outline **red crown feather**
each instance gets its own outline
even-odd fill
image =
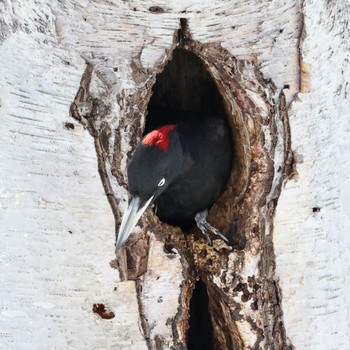
[[[164,150],[168,149],[170,141],[169,134],[174,128],[174,125],[166,125],[156,130],[152,131],[146,135],[142,141],[142,144],[148,146],[154,146],[164,151]]]

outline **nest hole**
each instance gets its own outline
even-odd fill
[[[209,310],[209,300],[207,290],[205,283],[200,279],[196,284],[190,302],[190,308],[189,327],[187,335],[187,346],[188,350],[213,350],[213,327]]]
[[[215,116],[220,115],[225,115],[225,110],[221,96],[213,80],[201,61],[195,54],[183,49],[175,49],[172,58],[161,73],[157,75],[156,83],[153,87],[153,93],[148,106],[148,112],[145,129],[145,134],[165,124],[170,124],[185,120],[192,117],[197,117],[203,114]]]
[[[225,96],[225,90],[222,83],[213,78],[205,64],[196,54],[184,49],[177,48],[172,52],[172,57],[162,71],[157,76],[148,106],[144,134],[167,124],[173,124],[193,118],[197,118],[204,114],[214,118],[223,117],[227,119],[231,128],[233,153],[232,171],[224,194],[221,198],[221,207],[233,207],[232,203],[238,202],[247,184],[248,173],[246,160],[243,158],[246,154],[242,139],[242,131],[238,119],[236,113],[232,106],[232,96]],[[224,229],[229,236],[234,237],[234,231],[222,214],[210,218],[210,223]]]

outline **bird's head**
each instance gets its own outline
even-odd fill
[[[116,254],[121,247],[130,235],[142,215],[149,205],[156,200],[159,195],[164,191],[179,172],[181,168],[182,150],[174,125],[166,125],[146,135],[138,146],[128,167],[128,179],[130,198],[127,209],[124,214],[118,235],[116,246]]]

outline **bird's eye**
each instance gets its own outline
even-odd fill
[[[158,185],[158,187],[160,187],[164,185],[165,183],[165,179],[163,179],[165,178],[161,179]]]

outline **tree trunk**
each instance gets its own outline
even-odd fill
[[[1,119],[1,208],[0,223],[3,234],[1,289],[0,345],[5,348],[140,349],[348,349],[350,345],[347,289],[350,260],[346,253],[350,215],[346,197],[349,180],[350,160],[347,154],[349,123],[349,5],[344,1],[300,4],[294,1],[246,2],[215,1],[204,5],[195,1],[172,1],[159,6],[150,1],[112,2],[97,0],[32,4],[22,1],[3,3],[0,31]],[[175,109],[226,115],[232,130],[234,162],[226,191],[210,210],[208,220],[229,238],[230,246],[216,239],[210,247],[196,228],[188,233],[160,222],[150,208],[118,257],[113,256],[115,237],[127,199],[126,167],[145,129],[155,123],[161,114]]]

